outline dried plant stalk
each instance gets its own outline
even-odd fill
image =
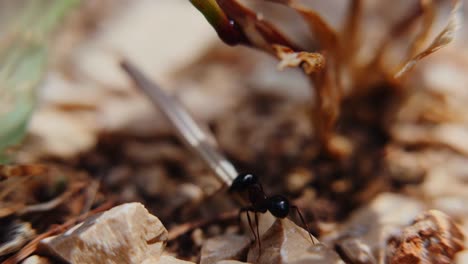
[[[395,74],[395,78],[400,78],[414,67],[418,61],[437,51],[452,42],[455,36],[455,33],[459,28],[461,24],[462,16],[460,7],[461,5],[460,1],[455,1],[454,7],[451,13],[447,26],[441,31],[427,48],[416,55],[410,60]]]
[[[460,1],[453,0],[453,10],[448,24],[426,49],[418,53],[417,52],[426,41],[434,23],[435,9],[433,0],[420,0],[410,12],[390,28],[388,38],[384,38],[374,58],[364,65],[360,65],[354,62],[357,52],[364,43],[360,43],[359,37],[362,33],[359,22],[363,15],[363,0],[350,0],[348,14],[342,31],[336,31],[315,11],[303,6],[294,0],[263,0],[275,4],[279,4],[296,11],[308,25],[320,46],[318,50],[314,51],[305,50],[287,38],[274,26],[263,19],[259,19],[255,13],[235,0],[216,0],[211,2],[218,5],[224,16],[235,22],[245,39],[239,43],[257,48],[267,52],[280,59],[279,68],[290,67],[300,67],[310,77],[316,96],[312,114],[318,137],[326,150],[330,151],[330,142],[334,135],[334,127],[339,115],[342,100],[346,97],[358,92],[365,92],[377,84],[386,82],[395,83],[402,75],[410,70],[418,61],[442,48],[451,42],[460,22]],[[413,42],[407,44],[407,52],[400,63],[403,67],[397,73],[382,63],[385,59],[384,54],[403,36],[409,35],[411,26],[422,19],[422,25]]]

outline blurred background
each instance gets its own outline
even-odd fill
[[[211,218],[237,208],[228,197],[221,195],[211,198],[222,186],[215,176],[177,140],[169,124],[144,95],[140,93],[119,66],[121,59],[128,59],[183,103],[197,119],[213,131],[223,151],[241,171],[251,171],[261,175],[267,191],[287,194],[302,208],[309,223],[313,216],[330,226],[315,227],[314,234],[321,234],[333,241],[343,229],[351,226],[350,216],[359,208],[368,206],[379,197],[388,203],[377,214],[400,210],[388,204],[416,202],[418,210],[410,207],[402,219],[411,219],[424,209],[435,208],[449,215],[468,233],[468,107],[468,53],[466,29],[463,23],[453,43],[424,59],[400,81],[391,78],[400,64],[395,61],[416,38],[390,34],[395,25],[405,28],[405,14],[420,1],[365,1],[354,62],[347,64],[352,70],[343,72],[347,88],[340,102],[342,109],[335,126],[338,154],[329,156],[322,153],[311,109],[317,95],[314,85],[299,67],[278,70],[278,59],[264,52],[243,46],[231,47],[223,43],[201,13],[187,0],[0,0],[0,162],[6,164],[47,164],[52,172],[13,191],[7,187],[10,183],[0,182],[1,205],[12,210],[52,199],[70,191],[75,201],[52,208],[48,219],[18,217],[32,223],[39,233],[50,225],[73,217],[108,200],[118,203],[140,201],[170,229],[188,221]],[[258,12],[256,16],[267,19],[308,51],[325,51],[307,25],[293,9],[263,1],[240,1]],[[303,5],[319,12],[337,32],[346,27],[347,1],[304,1]],[[427,39],[432,39],[448,24],[453,1],[434,1],[433,9],[418,12],[434,12],[435,17]],[[184,242],[174,241],[170,249],[188,259],[196,260],[200,245],[186,237]],[[206,232],[207,237],[219,236],[236,223],[232,220]],[[390,47],[377,67],[364,68],[379,54],[379,48],[388,42]],[[78,182],[91,186],[87,191],[74,193],[72,188]],[[340,40],[345,51],[352,44],[345,33]],[[385,200],[384,193],[396,194],[401,200]],[[468,14],[468,2],[464,0],[461,13]],[[420,20],[415,28],[425,27]]]

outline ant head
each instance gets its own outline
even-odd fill
[[[237,176],[233,182],[230,188],[230,191],[241,191],[245,190],[250,186],[255,185],[253,184],[258,184],[258,179],[255,175],[247,173],[242,173]]]
[[[269,197],[268,200],[268,211],[273,215],[278,218],[284,218],[289,215],[290,207],[289,201],[286,197],[279,195],[274,195],[276,196]]]

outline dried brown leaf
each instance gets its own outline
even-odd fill
[[[45,166],[37,164],[25,164],[23,165],[0,165],[0,180],[3,179],[15,177],[37,176],[46,172],[47,172],[48,168]]]
[[[314,53],[302,51],[300,52],[295,52],[291,49],[287,47],[279,45],[273,45],[276,55],[280,60],[278,67],[279,70],[283,70],[287,67],[301,67],[307,75],[323,70],[325,66],[325,59],[323,55],[319,53]]]
[[[455,36],[455,32],[457,31],[461,24],[462,15],[460,6],[462,5],[458,0],[454,2],[454,6],[451,12],[450,16],[449,21],[446,27],[440,32],[429,46],[429,47],[424,50],[415,56],[409,61],[395,74],[395,78],[398,79],[413,68],[417,62],[429,55],[437,51],[443,47],[447,45],[453,40]]]

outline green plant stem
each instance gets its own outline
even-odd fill
[[[231,45],[235,45],[240,43],[244,41],[243,35],[239,28],[236,25],[235,21],[231,20],[221,8],[218,4],[216,0],[189,0],[204,16],[216,31],[218,35],[226,44]]]

